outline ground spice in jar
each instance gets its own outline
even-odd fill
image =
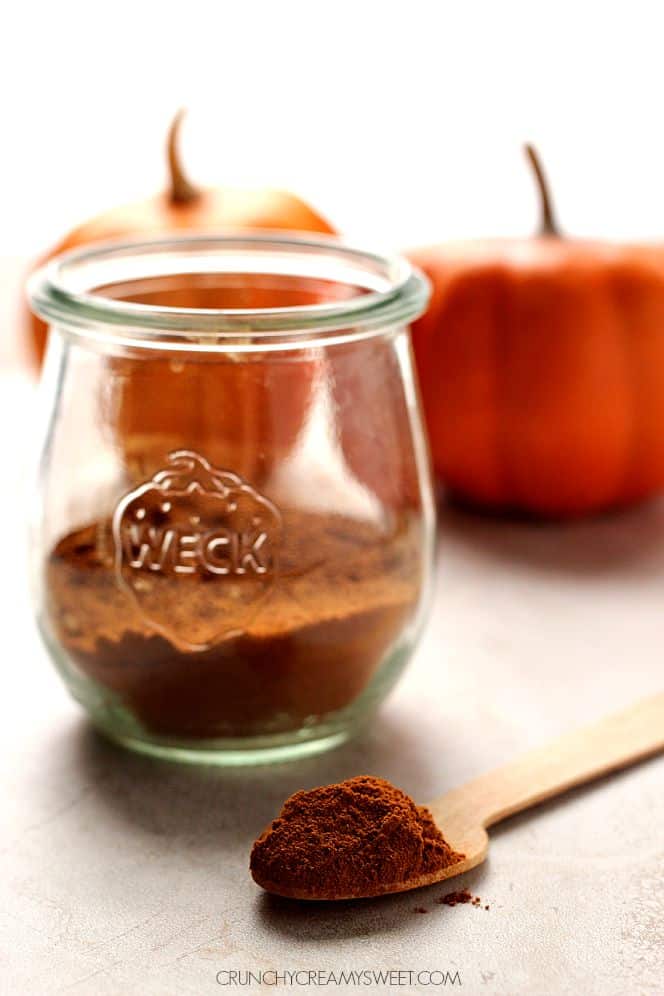
[[[250,868],[254,880],[269,891],[295,898],[345,898],[398,890],[399,883],[439,871],[464,858],[448,845],[427,809],[416,805],[410,797],[383,779],[369,776],[359,776],[340,783],[295,793],[286,801],[279,816],[255,843],[251,853]]]
[[[395,513],[390,527],[336,515],[280,509],[280,560],[278,574],[270,590],[250,575],[220,578],[204,572],[179,573],[152,570],[147,554],[144,569],[131,571],[132,597],[119,585],[112,522],[106,519],[74,531],[57,541],[45,566],[45,622],[65,652],[70,667],[94,681],[103,699],[124,710],[144,729],[163,736],[189,738],[239,737],[287,731],[318,721],[352,704],[370,685],[390,649],[417,607],[422,577],[420,524],[416,514]],[[141,497],[142,520],[128,525],[167,538],[176,506],[161,487]],[[211,519],[215,513],[213,498],[197,492],[187,499],[179,498],[178,517]],[[152,624],[152,617],[184,630],[192,647]],[[223,623],[223,638],[207,639],[218,623]],[[136,556],[144,556],[136,542]]]

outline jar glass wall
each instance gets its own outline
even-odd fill
[[[29,286],[34,309],[52,325],[41,391],[46,407],[33,542],[37,614],[46,644],[69,689],[105,733],[132,748],[192,760],[247,763],[317,749],[343,739],[374,711],[404,668],[422,624],[430,567],[434,515],[427,454],[414,382],[407,326],[426,303],[426,283],[406,262],[354,251],[332,240],[308,241],[257,235],[104,246],[62,257],[35,275]]]

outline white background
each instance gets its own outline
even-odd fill
[[[535,194],[519,145],[528,138],[538,143],[548,165],[563,226],[572,234],[631,238],[664,236],[664,156],[662,8],[658,3],[445,2],[369,0],[238,2],[38,2],[3,3],[0,19],[0,255],[32,256],[76,223],[108,206],[155,193],[164,182],[163,139],[171,114],[182,104],[191,111],[182,138],[190,174],[204,183],[284,184],[307,196],[351,237],[390,248],[450,237],[530,232],[535,223]]]
[[[562,226],[572,236],[664,240],[663,7],[647,0],[627,3],[447,0],[182,0],[178,2],[5,1],[0,15],[0,367],[21,360],[22,332],[17,309],[27,265],[73,226],[105,209],[157,193],[167,182],[163,140],[174,111],[182,105],[190,111],[182,133],[184,160],[192,178],[204,184],[288,186],[307,198],[353,241],[388,250],[453,238],[531,233],[538,223],[535,190],[520,147],[526,139],[537,143],[546,162]]]

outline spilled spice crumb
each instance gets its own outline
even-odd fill
[[[476,908],[481,908],[482,901],[480,896],[473,896],[471,892],[467,889],[463,889],[450,892],[436,899],[435,902],[440,905],[444,905],[452,907],[461,904],[470,904]],[[428,912],[424,907],[416,907],[414,911],[422,913]],[[484,910],[489,911],[490,905],[484,905]]]
[[[439,904],[455,907],[458,904],[466,904],[472,902],[473,897],[467,888],[462,890],[452,891],[435,900]]]

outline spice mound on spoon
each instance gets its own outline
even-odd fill
[[[249,865],[255,881],[269,892],[297,899],[349,899],[400,891],[440,880],[445,869],[462,861],[463,857],[448,844],[426,808],[417,806],[410,797],[383,779],[367,776],[358,776],[338,784],[297,792],[286,801],[279,816],[254,844]]]
[[[337,784],[298,792],[287,800],[280,814],[254,844],[249,865],[254,880],[267,891],[289,898],[312,900],[336,900],[370,897],[413,889],[453,877],[483,862],[488,850],[487,828],[516,813],[580,785],[664,750],[664,693],[646,699],[622,713],[606,718],[593,726],[572,732],[494,771],[474,779],[424,807],[418,807],[408,795],[378,777],[359,776]]]

